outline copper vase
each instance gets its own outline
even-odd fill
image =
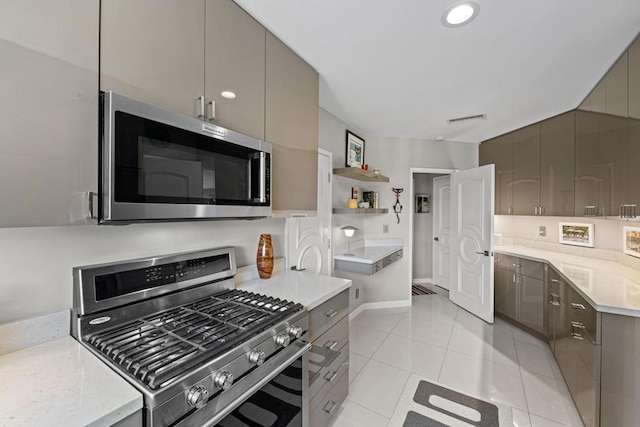
[[[273,270],[274,262],[273,249],[272,242],[270,234],[261,234],[258,245],[257,256],[257,267],[260,278],[267,279],[271,277]]]

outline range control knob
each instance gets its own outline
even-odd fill
[[[288,334],[286,333],[280,333],[274,337],[274,339],[276,343],[279,347],[286,347],[288,346],[290,342],[290,338]]]
[[[293,338],[297,339],[301,337],[303,332],[302,328],[300,326],[294,325],[295,326],[291,326],[288,328],[288,332],[291,338]]]
[[[208,390],[202,385],[198,385],[191,388],[187,395],[187,402],[191,407],[198,408],[202,408],[205,404],[208,398],[209,394]]]
[[[247,357],[250,363],[258,366],[264,363],[266,357],[265,352],[256,348],[257,349],[253,349],[247,353]]]
[[[215,386],[223,390],[228,390],[232,386],[234,378],[233,374],[226,370],[222,370],[215,373],[213,377],[213,381]]]

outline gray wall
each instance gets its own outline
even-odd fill
[[[432,278],[433,214],[433,206],[428,213],[416,213],[414,208],[413,219],[413,279],[421,279]],[[416,194],[428,194],[431,202],[434,174],[414,173],[414,204]]]
[[[72,267],[156,255],[231,245],[236,247],[239,267],[254,264],[259,236],[262,233],[272,233],[275,257],[284,257],[284,219],[269,219],[252,221],[220,221],[177,223],[141,224],[122,226],[92,226],[0,228],[0,268],[2,275],[0,282],[0,323],[24,319],[71,308],[72,304]]]

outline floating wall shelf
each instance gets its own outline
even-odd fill
[[[358,180],[362,181],[381,182],[389,182],[389,178],[383,175],[374,173],[370,171],[366,171],[362,169],[353,167],[347,167],[343,168],[337,168],[333,169],[333,174],[336,175]]]
[[[351,215],[360,214],[383,214],[388,213],[388,208],[333,208],[333,214],[353,214]]]

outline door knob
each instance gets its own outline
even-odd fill
[[[439,241],[439,238],[438,237],[434,237],[434,241]]]
[[[488,257],[489,255],[489,251],[487,250],[479,252],[476,252],[476,254],[478,254],[483,255]]]

